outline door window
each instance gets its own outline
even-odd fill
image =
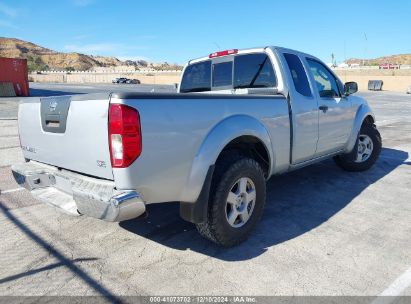
[[[311,72],[313,75],[320,97],[327,98],[331,98],[340,97],[339,89],[337,82],[335,78],[329,70],[324,65],[317,61],[309,58],[306,59],[310,67]]]
[[[311,97],[313,95],[312,94],[307,76],[301,61],[296,55],[287,53],[283,53],[285,58],[291,74],[296,91],[302,95],[307,97]]]

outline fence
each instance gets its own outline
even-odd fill
[[[181,71],[163,71],[141,70],[140,71],[130,72],[106,73],[87,71],[64,72],[58,71],[48,71],[41,74],[33,73],[29,75],[30,81],[39,82],[81,83],[111,83],[112,79],[122,77],[139,79],[144,84],[170,84],[179,83],[181,75]],[[373,69],[369,70],[359,69],[339,69],[334,71],[340,77],[343,82],[354,81],[358,83],[360,90],[364,91],[368,90],[368,80],[379,79],[384,82],[384,90],[404,92],[411,83],[411,70],[402,69],[398,70],[385,70]]]
[[[41,71],[43,72],[31,73],[29,76],[30,81],[37,82],[48,82],[71,83],[111,83],[114,78],[123,77],[140,80],[144,84],[169,84],[178,83],[180,80],[181,71],[142,71],[126,72],[104,73],[92,71],[76,71],[72,72],[50,71]]]

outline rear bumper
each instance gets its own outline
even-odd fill
[[[117,222],[135,218],[145,213],[145,205],[139,194],[135,191],[131,190],[116,190],[113,182],[90,177],[64,170],[60,170],[55,167],[46,165],[32,161],[12,166],[13,175],[18,184],[30,191],[33,196],[45,203],[56,207],[67,213],[74,215],[84,215],[108,221]]]

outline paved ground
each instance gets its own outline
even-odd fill
[[[268,200],[263,219],[247,242],[233,249],[221,249],[202,239],[191,225],[178,217],[178,205],[173,203],[149,206],[149,218],[119,223],[108,223],[84,217],[73,218],[41,204],[31,198],[25,190],[12,192],[17,187],[10,174],[10,164],[21,160],[16,120],[0,120],[0,230],[2,234],[0,249],[0,295],[104,295],[110,300],[119,295],[355,295],[401,294],[411,295],[411,166],[411,97],[398,93],[377,92],[359,94],[367,97],[376,113],[384,147],[380,159],[371,170],[361,173],[346,173],[329,161],[289,174],[271,179],[268,183]],[[0,99],[0,112],[4,114],[4,107],[11,115],[16,104],[4,104]]]

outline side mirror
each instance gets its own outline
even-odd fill
[[[358,90],[358,84],[355,82],[346,82],[344,85],[344,94],[347,96],[351,94],[353,94],[357,92]]]

